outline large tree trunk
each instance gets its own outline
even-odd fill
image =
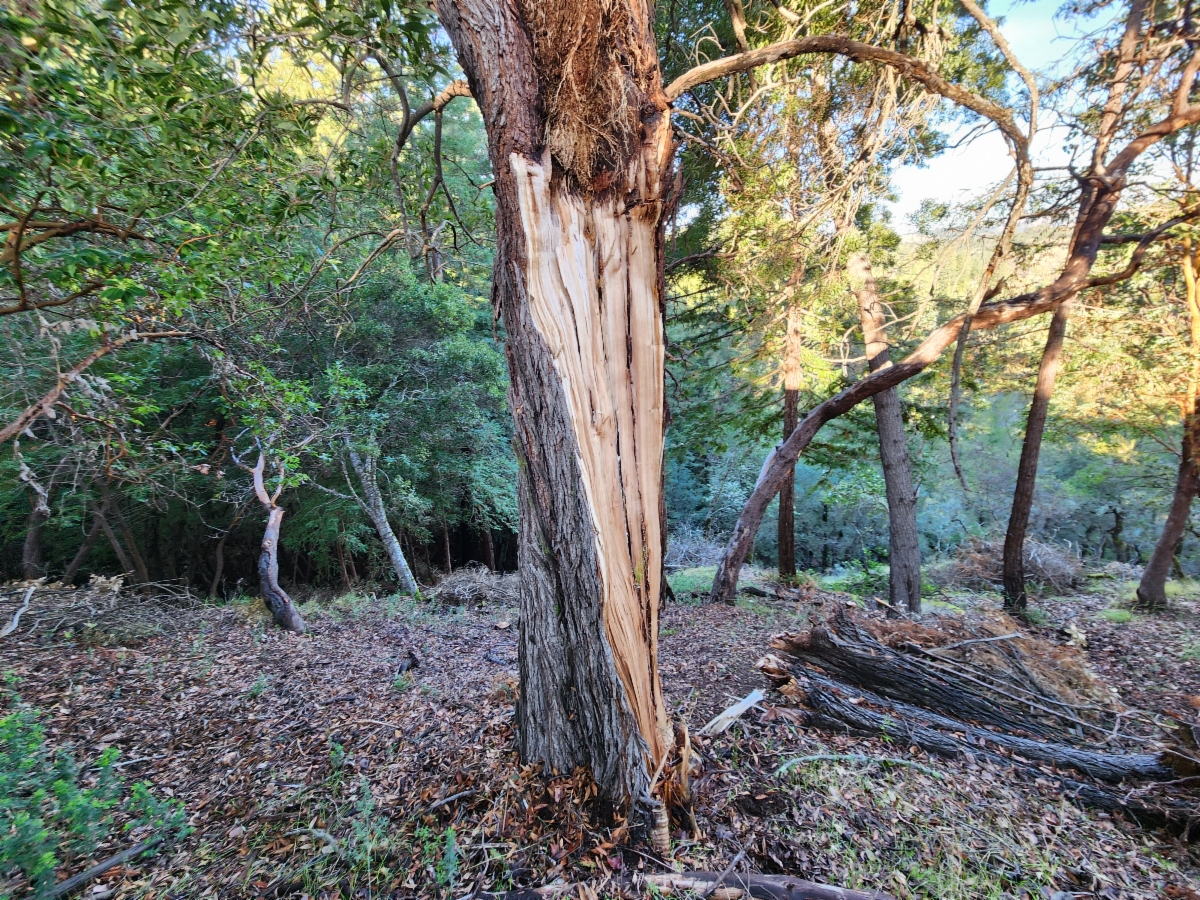
[[[917,494],[913,484],[911,464],[898,389],[894,387],[875,394],[873,398],[889,517],[889,598],[892,611],[921,612],[921,555],[916,518]],[[871,373],[892,366],[882,305],[866,251],[852,254],[848,263],[849,275],[855,284],[867,358]]]
[[[784,368],[783,438],[787,439],[798,423],[798,408],[801,367],[800,355],[802,350],[801,311],[794,303],[788,313]],[[780,488],[778,522],[778,570],[781,577],[790,578],[796,576],[794,504],[795,471],[793,467]]]
[[[520,602],[518,740],[522,760],[562,773],[587,765],[604,795],[644,812],[662,808],[650,797],[650,773],[673,749],[673,734],[662,698],[657,661],[658,610],[663,568],[664,351],[661,283],[663,187],[671,153],[670,126],[657,62],[651,7],[634,2],[561,4],[543,0],[439,0],[438,9],[484,118],[495,179],[497,238],[493,297],[504,320],[518,460]]]
[[[363,493],[362,506],[373,524],[384,546],[402,592],[415,597],[419,591],[417,584],[403,553],[402,547],[389,522],[377,480],[375,459],[369,455],[365,457],[354,450],[349,450],[349,456],[353,467],[360,481]]]
[[[1069,300],[1057,308],[1052,318],[1028,416],[1011,511],[1003,548],[1003,590],[1005,607],[1014,610],[1024,610],[1027,604],[1023,559],[1024,547],[1036,482],[1039,455],[1049,408],[1059,367],[1071,302]]]
[[[1171,506],[1162,531],[1140,581],[1137,593],[1139,604],[1150,609],[1162,609],[1166,604],[1165,585],[1170,569],[1183,537],[1193,501],[1200,490],[1200,469],[1197,464],[1197,439],[1200,435],[1200,411],[1197,404],[1200,391],[1200,292],[1197,285],[1197,275],[1200,268],[1200,253],[1194,252],[1190,236],[1184,240],[1183,270],[1190,327],[1190,347],[1194,363],[1182,404],[1183,439],[1180,464]]]

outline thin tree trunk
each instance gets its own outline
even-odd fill
[[[1029,412],[1027,422],[1003,553],[1003,587],[1005,607],[1012,610],[1023,611],[1027,604],[1024,568],[1024,546],[1035,489],[1039,454],[1055,382],[1059,368],[1071,303],[1069,299],[1057,308],[1052,318]]]
[[[889,516],[889,597],[892,614],[904,610],[919,614],[921,607],[921,563],[920,542],[916,519],[917,495],[913,482],[907,439],[898,388],[892,387],[873,396]],[[851,255],[848,266],[851,280],[860,285],[856,290],[867,357],[871,373],[892,366],[885,324],[884,312],[866,251]]]
[[[344,549],[342,543],[339,541],[335,543],[335,552],[340,568],[342,575],[344,589],[349,592],[351,585],[346,563]]]
[[[224,550],[228,538],[240,521],[250,501],[246,500],[238,509],[229,527],[222,535],[218,542],[215,552],[215,571],[210,584],[209,593],[210,598],[216,598],[224,568]]]
[[[141,552],[135,537],[123,513],[115,502],[113,508],[122,537],[127,547],[140,582],[146,585],[152,581],[145,558]]]
[[[452,574],[452,558],[448,527],[444,520],[442,526],[443,550],[445,565],[445,570],[447,575]]]
[[[482,529],[481,533],[485,564],[489,571],[496,571],[496,565],[493,540],[490,527],[485,523]]]
[[[94,513],[117,558],[123,573],[126,577],[134,576],[135,572],[134,567],[107,518],[106,512],[109,507],[109,500],[105,499],[102,505],[94,508]]]
[[[588,0],[571,6],[542,1],[439,0],[438,9],[486,124],[495,183],[497,234],[493,295],[504,321],[518,467],[520,600],[518,738],[521,759],[561,773],[586,765],[605,796],[632,805],[636,820],[663,822],[662,807],[650,797],[650,775],[675,744],[658,680],[657,641],[665,527],[663,518],[664,354],[662,307],[662,208],[672,145],[667,103],[658,69],[651,5]]]
[[[373,524],[384,546],[402,593],[417,597],[419,588],[403,553],[402,547],[389,522],[377,480],[375,460],[370,456],[365,457],[354,450],[349,450],[349,458],[362,487],[363,495],[362,506]]]
[[[46,574],[42,558],[41,537],[43,526],[50,516],[50,510],[47,504],[45,491],[32,486],[30,490],[31,510],[27,523],[27,528],[22,553],[22,563],[23,577],[27,580],[34,580]]]
[[[1137,590],[1138,603],[1147,609],[1160,609],[1166,606],[1165,587],[1171,564],[1180,545],[1190,514],[1191,506],[1200,488],[1200,467],[1196,458],[1200,433],[1200,410],[1197,405],[1200,392],[1200,292],[1197,285],[1200,268],[1200,252],[1193,252],[1192,243],[1189,236],[1184,242],[1183,273],[1185,277],[1186,296],[1190,325],[1190,349],[1193,360],[1188,386],[1181,405],[1183,436],[1180,463],[1171,507],[1151,557],[1145,568]]]
[[[801,371],[800,366],[800,355],[802,348],[801,311],[794,303],[788,313],[784,368],[784,393],[783,432],[784,440],[794,430],[798,422],[798,408]],[[795,511],[794,507],[795,471],[794,466],[780,488],[778,520],[778,571],[782,578],[794,578],[796,574],[795,541]]]
[[[71,584],[76,576],[83,563],[91,552],[102,529],[99,517],[94,517],[93,523],[77,553],[68,565],[61,578],[62,584]]]
[[[255,494],[268,514],[268,518],[264,533],[257,567],[263,599],[278,626],[298,634],[303,634],[306,629],[303,619],[288,595],[278,583],[278,546],[284,509],[277,505],[280,487],[273,496],[267,493],[263,477],[266,459],[264,454],[260,452],[256,466],[251,470]]]

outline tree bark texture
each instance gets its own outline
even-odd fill
[[[1005,607],[1014,610],[1025,610],[1027,603],[1024,569],[1024,547],[1036,484],[1038,461],[1049,408],[1060,363],[1070,309],[1069,299],[1057,308],[1052,318],[1028,416],[1008,526],[1003,547],[1003,590]]]
[[[278,550],[281,526],[285,510],[277,504],[279,489],[273,496],[267,493],[263,478],[266,459],[264,454],[260,452],[256,466],[251,471],[256,496],[268,515],[257,566],[262,597],[276,624],[286,630],[299,634],[304,634],[306,626],[302,617],[289,596],[278,583]]]
[[[784,386],[783,433],[784,440],[793,431],[798,423],[799,390],[801,377],[802,325],[801,310],[793,304],[788,313],[783,379]],[[778,528],[778,571],[783,578],[793,578],[796,574],[795,541],[795,472],[794,465],[781,486],[779,497]]]
[[[349,454],[352,465],[361,483],[363,494],[362,506],[373,524],[383,544],[402,592],[415,597],[418,592],[418,586],[403,553],[401,545],[388,520],[385,506],[378,485],[375,460],[370,456],[364,456],[351,449]]]
[[[1185,237],[1183,267],[1190,327],[1190,349],[1193,360],[1188,386],[1182,402],[1181,417],[1183,425],[1181,456],[1172,502],[1163,528],[1150,559],[1145,568],[1137,590],[1138,604],[1149,609],[1160,609],[1166,606],[1166,580],[1186,528],[1192,504],[1200,489],[1200,470],[1197,465],[1197,438],[1200,431],[1200,419],[1197,400],[1200,393],[1200,293],[1197,286],[1200,254],[1193,250],[1191,239]]]
[[[662,698],[657,662],[658,613],[665,527],[663,506],[664,352],[662,308],[662,194],[672,143],[654,42],[652,9],[638,2],[438,0],[438,10],[483,115],[495,179],[497,234],[493,296],[509,335],[506,347],[518,464],[520,601],[518,739],[522,759],[562,773],[587,765],[604,795],[642,809],[653,808],[649,773],[673,749],[673,736]]]
[[[889,519],[889,599],[892,611],[921,612],[921,556],[916,517],[917,499],[898,389],[894,386],[873,396]],[[848,264],[850,278],[855,284],[866,353],[870,371],[875,372],[892,366],[885,324],[884,310],[866,251],[852,254]]]
[[[1163,609],[1166,604],[1165,588],[1171,565],[1184,534],[1190,514],[1192,504],[1200,490],[1200,481],[1193,456],[1192,440],[1186,439],[1184,444],[1172,501],[1167,517],[1153,552],[1143,572],[1137,591],[1138,604],[1147,609]]]

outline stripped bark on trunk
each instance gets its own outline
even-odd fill
[[[671,151],[670,128],[654,42],[652,9],[640,3],[454,0],[439,0],[438,8],[485,121],[495,182],[497,233],[493,296],[509,335],[506,348],[518,463],[520,604],[518,738],[522,759],[561,773],[586,765],[604,794],[661,820],[660,808],[650,796],[650,774],[674,746],[657,669],[658,609],[663,567],[663,439],[662,198]]]
[[[892,613],[903,611],[919,614],[921,607],[921,565],[920,542],[916,518],[917,499],[898,389],[892,387],[873,396],[881,461],[884,476],[889,518],[889,599]],[[885,324],[884,312],[866,251],[852,254],[848,265],[851,281],[855,284],[867,359],[871,373],[892,366]]]
[[[1035,490],[1039,454],[1055,382],[1060,365],[1070,306],[1069,300],[1058,307],[1053,316],[1041,362],[1027,421],[1009,521],[1003,549],[1003,590],[1005,607],[1012,610],[1025,610],[1027,603],[1024,569],[1024,546]]]

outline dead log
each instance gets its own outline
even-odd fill
[[[940,755],[953,757],[990,745],[1004,749],[1025,759],[1074,769],[1097,779],[1117,783],[1136,779],[1171,780],[1177,775],[1157,754],[1110,754],[1082,749],[1069,745],[1034,740],[970,725],[912,705],[888,700],[873,693],[806,671],[800,676],[809,683],[800,687],[805,692],[805,704],[812,710],[813,724],[832,730],[847,730],[872,736],[884,735],[913,744]]]
[[[828,621],[803,634],[780,634],[771,644],[805,664],[818,667],[837,680],[864,688],[890,700],[1016,733],[1045,739],[1070,740],[1085,729],[1106,737],[1113,731],[1109,715],[1095,722],[1081,718],[1081,711],[1051,694],[960,663],[951,658],[939,657],[914,646],[917,656],[903,653],[883,644],[855,624],[840,608]]]
[[[776,876],[742,873],[727,875],[722,882],[722,872],[693,872],[638,875],[631,879],[619,879],[592,886],[594,895],[605,896],[644,897],[650,894],[707,897],[711,900],[743,900],[750,897],[759,900],[895,900],[893,896],[881,891],[856,890],[806,881],[788,876]],[[535,888],[526,888],[494,895],[501,900],[552,900],[569,896],[576,892],[577,885],[562,882]]]
[[[811,725],[822,729],[905,742],[932,754],[952,758],[981,758],[1028,772],[1032,777],[1047,778],[1046,772],[1026,763],[1033,761],[1073,768],[1100,779],[1118,782],[1136,778],[1168,781],[1176,774],[1154,754],[1104,754],[992,732],[879,697],[809,672],[805,674],[806,686],[794,684],[785,692],[795,699],[802,692]],[[1132,799],[1129,795],[1057,775],[1050,775],[1065,794],[1085,806],[1127,815],[1144,828],[1167,828],[1176,834],[1188,834],[1194,809],[1186,803],[1168,802],[1157,807]],[[988,745],[1013,752],[1011,757],[989,749]]]

